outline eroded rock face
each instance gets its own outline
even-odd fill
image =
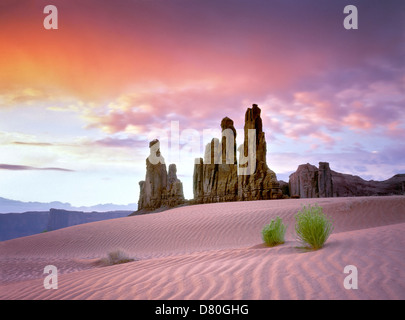
[[[204,180],[203,171],[203,158],[199,158],[195,160],[193,178],[193,193],[195,202],[199,203],[203,203],[203,178]]]
[[[319,197],[318,178],[319,173],[317,167],[308,163],[307,164],[303,164],[298,167],[297,171],[290,175],[289,179],[290,195],[293,197],[308,198],[312,198]]]
[[[147,210],[154,210],[163,206],[175,206],[184,202],[183,190],[181,181],[177,179],[176,170],[176,165],[169,165],[169,175],[167,174],[166,165],[164,159],[160,153],[160,144],[158,140],[154,140],[149,143],[150,154],[146,160],[146,173],[145,180],[140,182],[140,195],[138,203],[138,210],[144,209]]]
[[[332,172],[331,170],[328,162],[319,162],[318,177],[318,189],[319,197],[322,198],[329,197],[333,197],[333,185]]]
[[[245,113],[244,144],[239,147],[240,156],[238,164],[237,160],[236,143],[236,132],[233,121],[227,117],[223,118],[221,122],[222,136],[221,141],[215,138],[206,146],[204,158],[197,159],[194,168],[193,182],[194,200],[195,203],[204,203],[249,200],[273,199],[282,197],[281,190],[275,173],[268,168],[266,161],[266,146],[265,135],[262,129],[262,120],[260,116],[261,111],[256,104],[251,107]],[[250,145],[254,150],[249,150]],[[249,129],[254,129],[250,132],[249,136]],[[242,171],[245,175],[240,175]],[[239,176],[238,173],[238,165],[239,165]],[[252,167],[252,171],[248,170]]]
[[[184,202],[184,198],[183,187],[182,183],[177,177],[177,169],[175,164],[169,164],[169,169],[167,183],[167,204],[169,207],[173,207],[183,203]]]

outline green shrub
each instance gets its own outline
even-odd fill
[[[295,228],[297,235],[298,240],[306,247],[311,248],[315,250],[322,248],[324,244],[334,229],[331,220],[323,212],[323,208],[315,204],[314,206],[308,205],[308,207],[305,206],[296,214],[295,219],[296,221]]]
[[[271,220],[270,224],[266,225],[262,230],[262,237],[264,242],[269,246],[275,246],[279,244],[281,244],[285,242],[284,238],[286,230],[286,227],[282,222],[281,218],[277,217],[276,220]]]
[[[127,254],[124,252],[120,250],[117,250],[110,252],[107,254],[107,258],[102,259],[102,262],[106,265],[112,265],[125,263],[130,262],[135,260],[130,258],[129,258]]]

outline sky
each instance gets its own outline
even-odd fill
[[[166,164],[176,163],[178,177],[183,183],[185,197],[191,200],[194,159],[203,156],[204,146],[213,137],[219,137],[221,119],[227,116],[233,120],[238,133],[237,142],[242,143],[245,110],[255,102],[261,109],[267,144],[267,163],[280,180],[288,181],[289,176],[301,164],[328,161],[332,170],[359,176],[367,180],[385,180],[405,170],[405,2],[401,0],[167,0],[51,0],[2,0],[0,4],[0,197],[23,201],[62,201],[77,206],[105,203],[125,204],[137,202],[139,197],[139,181],[145,178],[149,141],[159,137]],[[358,29],[346,30],[343,25],[345,5],[356,5],[358,12]],[[44,29],[44,6],[53,4],[58,10],[58,29]]]

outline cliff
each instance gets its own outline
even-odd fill
[[[46,230],[47,228],[49,216],[49,211],[44,212],[32,212],[18,213],[0,214],[0,241],[3,241],[11,239],[35,234],[40,233]]]
[[[99,221],[118,218],[127,216],[132,212],[124,211],[100,212],[91,212],[71,211],[55,209],[50,209],[47,227],[47,231],[55,230],[75,225],[86,223]]]

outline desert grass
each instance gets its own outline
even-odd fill
[[[270,224],[266,225],[262,230],[262,238],[266,245],[271,246],[275,246],[281,244],[283,244],[285,241],[286,226],[282,223],[282,219],[278,217],[277,216],[275,220],[271,220]]]
[[[325,215],[322,208],[316,204],[313,206],[309,205],[307,206],[303,206],[301,210],[296,214],[295,219],[295,229],[297,236],[297,240],[302,244],[304,248],[315,250],[322,248],[333,230],[333,226],[330,218]]]

